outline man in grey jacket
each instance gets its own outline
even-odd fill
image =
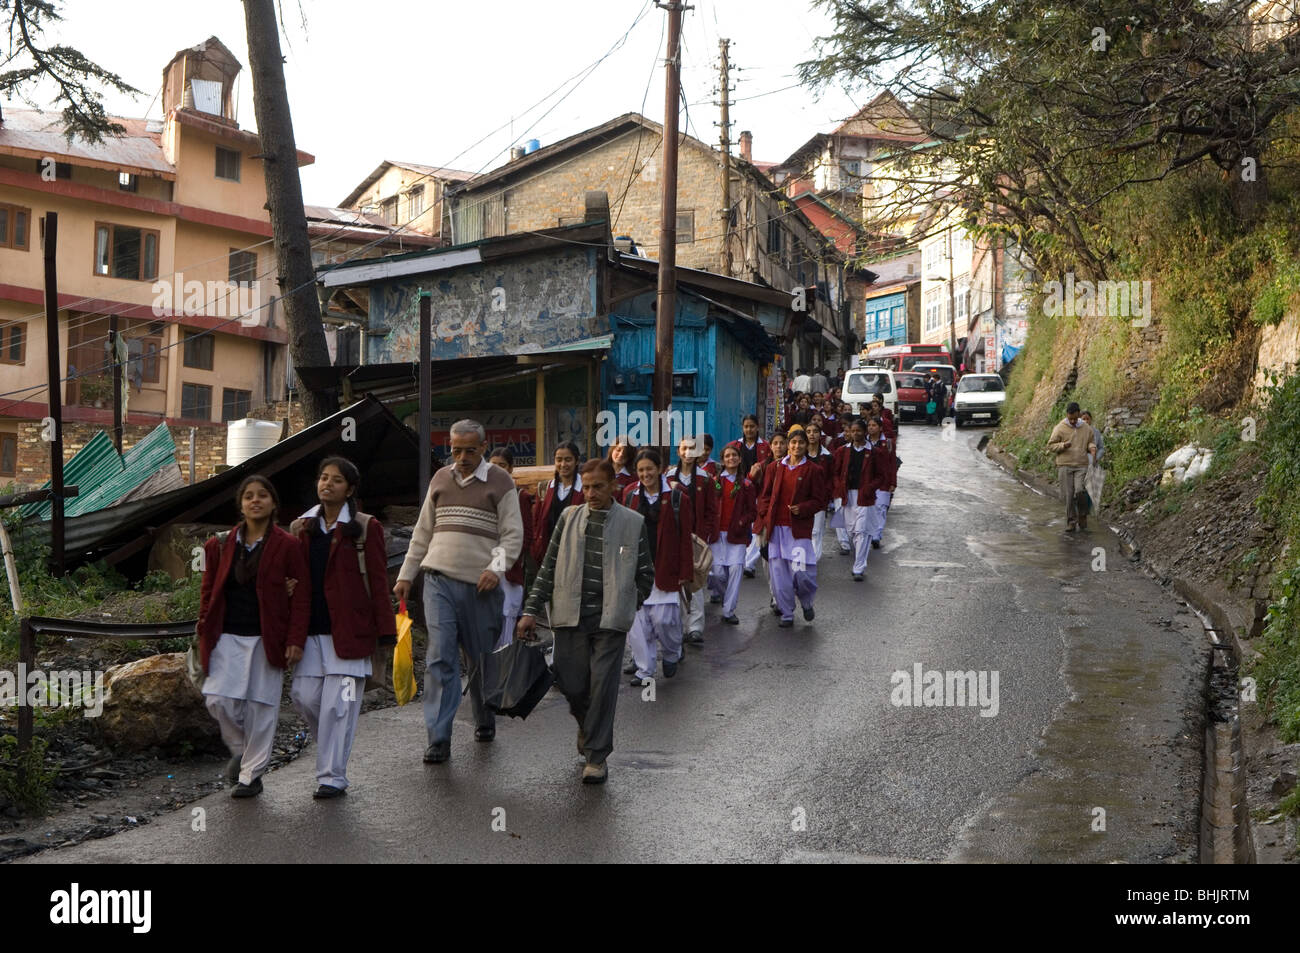
[[[582,774],[582,783],[599,784],[607,779],[606,759],[613,749],[613,726],[624,643],[638,608],[654,585],[654,570],[644,518],[640,514],[613,501],[616,485],[613,467],[604,460],[589,460],[581,469],[585,504],[564,509],[516,627],[516,638],[534,642],[536,619],[549,602],[550,621],[555,635],[554,672],[578,725],[577,748],[587,761]]]

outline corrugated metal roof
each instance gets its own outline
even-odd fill
[[[156,173],[166,178],[175,178],[175,168],[164,158],[160,134],[147,131],[148,120],[109,117],[126,128],[124,136],[108,137],[93,145],[76,136],[70,144],[64,135],[61,115],[57,113],[5,108],[0,126],[0,153],[54,156],[74,161],[78,159],[109,164],[131,170]]]
[[[123,456],[118,454],[111,440],[104,431],[100,431],[65,465],[65,485],[80,487],[80,495],[65,501],[65,516],[70,517],[112,507],[161,470],[169,466],[177,471],[175,483],[181,482],[175,456],[176,448],[169,429],[165,424],[160,424]],[[34,516],[46,521],[52,516],[52,502],[46,501],[21,508],[23,518]],[[48,481],[41,489],[50,487]]]

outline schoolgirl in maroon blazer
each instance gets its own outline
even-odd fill
[[[317,503],[291,524],[290,531],[299,542],[310,572],[311,612],[303,657],[295,667],[290,693],[295,708],[302,714],[317,745],[315,799],[330,799],[344,795],[349,785],[346,768],[360,713],[366,678],[374,673],[385,679],[387,667],[372,673],[373,660],[381,645],[390,649],[396,642],[395,618],[387,586],[387,554],[381,522],[360,511],[357,496],[361,475],[351,460],[333,455],[319,462],[317,474]]]
[[[646,449],[638,452],[635,462],[639,483],[627,488],[622,499],[623,505],[641,514],[646,522],[655,570],[655,583],[650,595],[638,610],[628,637],[634,660],[634,684],[641,685],[654,674],[658,653],[662,650],[664,678],[673,678],[684,653],[680,588],[694,577],[692,533],[693,529],[693,509],[685,495],[669,486],[662,474],[662,463],[656,450]],[[675,494],[679,499],[675,512],[672,501]]]
[[[573,443],[564,443],[557,447],[554,454],[555,474],[542,497],[535,505],[532,521],[530,552],[536,564],[541,566],[563,509],[584,502],[578,465],[579,450]],[[526,532],[525,538],[530,539]]]
[[[817,555],[812,538],[818,514],[825,510],[829,499],[829,490],[823,469],[811,463],[807,457],[808,439],[804,430],[796,425],[788,434],[789,454],[769,470],[759,506],[763,534],[767,537],[769,568],[773,594],[783,628],[792,627],[796,599],[802,605],[805,621],[811,621],[815,618],[814,599],[817,588]]]
[[[708,582],[715,602],[721,602],[723,606],[723,622],[729,624],[740,623],[735,614],[738,598],[739,584],[743,571],[747,549],[752,539],[752,525],[757,516],[757,489],[745,474],[740,454],[735,445],[727,445],[722,454],[723,469],[715,481],[719,506],[719,537],[711,546],[714,559]]]
[[[264,476],[250,475],[241,482],[234,497],[242,517],[221,542],[215,537],[206,541],[197,632],[202,665],[206,676],[202,690],[207,708],[218,723],[232,758],[226,769],[227,779],[239,781],[231,796],[243,798],[258,795],[271,758],[285,668],[300,659],[306,640],[310,609],[310,573],[297,540],[273,523],[280,503],[273,485]]]

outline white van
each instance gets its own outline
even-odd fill
[[[854,414],[860,416],[869,408],[872,397],[877,394],[881,395],[885,407],[897,418],[897,388],[893,372],[881,367],[868,366],[851,369],[846,372],[840,393],[840,400],[849,403]]]

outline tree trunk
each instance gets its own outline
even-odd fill
[[[274,0],[244,0],[250,66],[253,78],[255,114],[261,146],[269,211],[278,266],[277,282],[289,336],[288,348],[294,367],[328,366],[330,362],[316,288],[297,160],[297,153],[283,70]],[[308,426],[338,411],[337,390],[315,391],[303,386],[300,378],[298,390]]]

